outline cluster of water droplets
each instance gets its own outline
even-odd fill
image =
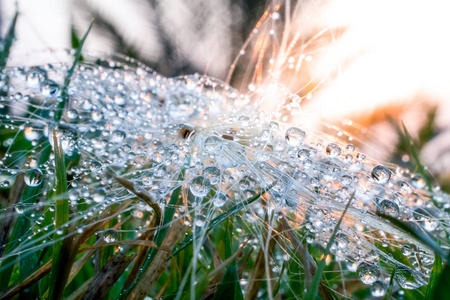
[[[302,241],[325,247],[347,203],[351,203],[331,249],[336,258],[350,272],[355,272],[360,281],[371,286],[373,296],[384,296],[393,269],[397,284],[405,289],[413,289],[426,284],[433,261],[432,251],[403,232],[381,216],[386,215],[404,221],[411,221],[423,230],[447,241],[449,197],[437,188],[428,191],[423,178],[398,167],[386,166],[367,157],[347,140],[307,131],[299,124],[286,124],[277,112],[265,112],[260,109],[262,98],[244,94],[213,78],[197,75],[166,78],[129,58],[98,58],[85,55],[85,61],[78,65],[67,89],[68,98],[61,110],[63,83],[71,62],[28,67],[12,67],[2,71],[0,85],[1,131],[9,138],[2,138],[4,153],[0,163],[2,188],[9,189],[18,173],[23,173],[26,186],[41,187],[37,203],[18,203],[13,205],[17,215],[28,211],[34,224],[31,230],[35,233],[42,215],[54,208],[51,194],[55,184],[54,154],[45,155],[53,145],[53,131],[61,141],[67,164],[71,210],[76,220],[97,214],[107,206],[132,197],[131,193],[117,182],[112,175],[125,178],[133,182],[136,189],[150,194],[164,211],[172,192],[178,187],[183,187],[183,204],[178,207],[177,214],[186,216],[186,225],[196,228],[206,228],[213,217],[235,205],[261,195],[261,199],[243,208],[241,216],[249,225],[239,231],[261,237],[267,225],[256,226],[264,222],[266,214],[287,218],[292,226],[300,231]],[[141,203],[133,206],[134,216],[143,218],[141,212],[151,212],[150,206]],[[106,242],[116,241],[119,237],[114,228],[102,233]],[[277,255],[273,263],[280,266],[285,256]],[[403,257],[394,256],[389,249],[399,249]],[[78,213],[77,208],[79,204],[88,205],[88,209]],[[283,95],[282,100],[288,103],[294,95]],[[43,238],[43,243],[52,243],[48,236]],[[71,58],[71,52],[58,53]],[[62,118],[55,118],[61,112]]]

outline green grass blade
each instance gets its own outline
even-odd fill
[[[336,235],[338,230],[349,207],[354,197],[355,192],[354,191],[345,207],[339,220],[334,229],[326,248],[324,254],[324,256],[319,263],[312,281],[311,287],[306,295],[305,299],[309,300],[313,300],[316,298],[321,280],[322,274],[325,268],[326,258],[329,253],[334,241]]]
[[[226,212],[223,213],[217,217],[212,220],[209,225],[207,231],[208,232],[227,219],[232,216],[239,211],[250,204],[256,201],[268,191],[266,189],[265,191],[261,193],[256,195],[249,199],[236,205]],[[190,235],[187,237],[182,241],[181,241],[174,251],[172,256],[175,256],[192,243],[194,238],[194,235]]]
[[[7,60],[9,56],[10,50],[11,47],[14,41],[15,35],[15,29],[17,21],[18,15],[18,11],[16,11],[12,21],[4,39],[3,38],[2,45],[3,49],[0,52],[0,68],[2,68],[6,66]]]
[[[177,205],[181,191],[181,186],[172,192],[169,204],[168,204],[164,214],[163,224],[156,234],[154,240],[157,245],[161,246],[169,228],[169,225],[173,218],[175,212],[175,208]],[[119,296],[118,299],[126,299],[136,286],[149,266],[153,260],[158,250],[156,249],[151,249],[145,261],[142,266],[140,273],[130,286],[123,291]],[[182,177],[185,175],[182,173]]]
[[[435,255],[435,259],[433,265],[429,281],[426,292],[425,299],[429,300],[433,299],[433,296],[438,285],[438,281],[443,269],[441,257],[439,255]]]
[[[394,282],[396,267],[395,265],[391,273],[390,282],[389,281],[389,286],[383,299],[385,300],[389,300],[393,290]]]
[[[445,300],[450,299],[450,290],[448,287],[448,285],[450,281],[450,265],[445,265],[445,266],[440,275],[432,295],[431,296],[433,300]]]
[[[241,288],[239,282],[239,277],[238,277],[236,260],[225,268],[225,273],[215,293],[214,300],[244,299]],[[232,235],[230,221],[228,220],[226,224],[225,243],[225,259],[229,258],[233,254],[232,247]]]
[[[282,277],[286,266],[286,262],[285,260],[282,266],[282,269],[281,269],[279,277],[274,288],[273,295],[273,297],[274,299],[277,294],[279,290],[281,283]]]
[[[55,218],[55,234],[54,239],[57,240],[67,235],[68,230],[65,226],[69,221],[69,205],[66,167],[64,158],[64,154],[62,150],[62,146],[54,128],[53,131],[54,149],[55,159],[56,195]],[[63,295],[64,289],[71,269],[70,258],[70,239],[64,239],[63,241],[59,241],[54,244],[53,253],[53,261],[50,282],[49,299],[61,299]]]
[[[436,253],[434,254],[440,255],[443,260],[448,261],[448,253],[441,248],[436,240],[435,240],[414,223],[410,222],[403,222],[395,218],[386,215],[382,215],[382,217],[388,220],[392,223],[398,228],[411,235],[415,239],[416,239],[426,245]]]
[[[92,20],[85,34],[79,43],[79,45],[76,51],[73,63],[66,76],[63,87],[62,86],[61,95],[62,101],[59,103],[58,108],[55,113],[55,121],[59,121],[60,120],[62,116],[63,110],[67,102],[69,97],[68,90],[74,71],[80,60],[81,56],[81,52],[88,35],[94,23],[94,20]]]
[[[423,165],[421,164],[420,159],[415,147],[414,142],[404,123],[402,121],[402,125],[406,139],[408,143],[410,151],[416,163],[419,172],[422,176],[430,192],[432,189],[431,183]]]

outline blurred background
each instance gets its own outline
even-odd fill
[[[87,52],[119,53],[136,58],[165,76],[199,73],[230,81],[231,85],[245,92],[254,87],[262,63],[269,65],[283,54],[285,67],[281,82],[303,99],[301,109],[313,118],[342,126],[353,135],[359,137],[364,151],[382,160],[393,160],[399,164],[408,163],[407,146],[401,132],[400,121],[404,121],[414,138],[423,161],[442,182],[450,172],[450,42],[448,38],[450,27],[450,2],[434,0],[423,1],[391,0],[366,1],[348,0],[310,1],[206,0],[21,0],[0,2],[1,33],[6,32],[17,8],[20,13],[16,29],[16,41],[13,47],[11,64],[20,64],[38,50],[48,48],[71,48],[85,32],[91,19],[95,19],[95,25],[84,47]],[[234,70],[233,77],[228,77],[230,70]],[[262,76],[271,77],[261,71]]]

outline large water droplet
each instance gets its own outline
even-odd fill
[[[20,202],[20,203],[15,204],[14,209],[15,207],[15,211],[19,214],[23,214],[26,208],[25,204],[24,204]]]
[[[204,148],[205,152],[210,153],[217,153],[221,151],[222,147],[222,139],[216,136],[211,136],[207,138],[206,138],[203,145],[204,145]]]
[[[220,170],[217,167],[213,166],[208,166],[210,167],[206,167],[203,172],[203,176],[205,176],[209,180],[212,185],[215,185],[219,183],[221,174]]]
[[[59,85],[55,82],[52,80],[46,79],[42,84],[40,88],[42,95],[46,97],[57,97],[59,93],[60,89]]]
[[[37,186],[41,184],[43,179],[43,173],[38,169],[30,169],[26,171],[24,176],[24,180],[27,185],[33,187]]]
[[[190,186],[190,190],[191,192],[194,196],[203,198],[204,197],[210,192],[211,188],[211,184],[210,182],[206,177],[202,176],[197,176],[191,181]]]
[[[305,132],[302,130],[298,128],[294,127],[287,129],[285,136],[285,139],[288,145],[295,147],[296,147],[302,144],[305,138]]]
[[[422,274],[412,269],[405,266],[398,265],[395,270],[394,277],[399,285],[403,288],[406,289],[415,289],[420,287],[426,284],[427,283]]]
[[[390,178],[390,172],[387,168],[382,165],[377,165],[372,171],[371,175],[375,182],[379,183],[380,184],[384,184],[388,182]]]
[[[341,148],[336,144],[335,143],[331,143],[327,146],[326,151],[327,155],[332,158],[335,158],[339,156],[341,152]]]
[[[218,207],[222,207],[227,201],[227,196],[225,194],[221,193],[217,193],[213,198],[212,200],[215,206]]]
[[[114,130],[111,135],[111,141],[114,143],[119,143],[123,141],[126,137],[126,132],[122,130],[118,129],[116,130]]]
[[[92,194],[92,198],[95,202],[100,203],[104,201],[106,196],[106,189],[102,187],[99,187],[94,190]]]
[[[370,290],[371,290],[371,292],[372,296],[377,297],[382,297],[384,296],[386,292],[386,288],[384,283],[381,281],[377,281],[373,283]]]
[[[206,223],[206,219],[207,220],[205,215],[203,214],[196,214],[195,219],[195,225],[199,227],[201,227],[205,226]]]
[[[378,208],[379,213],[396,218],[399,216],[399,206],[394,202],[390,200],[386,199],[383,199],[379,204],[377,208]]]
[[[40,68],[31,68],[27,73],[26,78],[26,82],[29,88],[39,88],[41,83],[45,81],[47,77],[47,72],[44,70]]]
[[[365,261],[358,263],[357,270],[357,275],[360,281],[364,283],[369,285],[375,283],[373,282],[377,281],[380,275],[380,270],[378,266],[375,262]]]
[[[118,237],[118,234],[116,230],[112,228],[108,229],[103,232],[103,238],[105,241],[105,242],[109,243],[117,241]]]

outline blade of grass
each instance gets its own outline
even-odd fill
[[[410,151],[416,163],[419,172],[422,176],[426,184],[429,191],[431,192],[432,190],[432,186],[427,173],[426,172],[424,167],[420,161],[420,159],[415,147],[414,142],[404,123],[402,121],[402,125],[406,139],[407,140]]]
[[[67,236],[68,230],[65,226],[69,221],[69,206],[66,168],[62,146],[55,129],[53,129],[54,152],[56,185],[56,192],[55,196],[57,197],[55,209],[55,240],[58,240],[60,236]],[[74,258],[74,252],[72,248],[72,239],[68,238],[54,244],[53,253],[53,264],[50,279],[49,299],[61,299],[63,296],[64,289],[68,279]]]
[[[221,223],[226,220],[231,216],[238,212],[245,207],[259,199],[268,191],[268,189],[263,192],[254,196],[248,200],[247,200],[236,205],[226,212],[223,213],[211,221],[208,227],[207,232],[211,231],[214,228]],[[184,249],[192,243],[195,235],[190,235],[177,245],[176,251],[175,249],[172,256],[174,256],[180,253]]]
[[[430,300],[434,298],[435,291],[438,285],[438,281],[441,274],[443,270],[442,261],[441,257],[439,255],[435,255],[435,259],[433,265],[431,273],[426,292],[425,298],[426,300]]]
[[[393,290],[395,274],[396,270],[396,266],[394,266],[393,271],[392,270],[391,275],[388,290],[387,290],[385,295],[383,299],[385,300],[389,300]]]
[[[54,119],[57,123],[61,119],[63,111],[64,108],[67,102],[69,97],[68,90],[74,71],[80,60],[81,56],[81,52],[84,45],[86,39],[94,23],[94,20],[91,20],[90,24],[85,34],[81,40],[74,56],[74,61],[65,78],[64,84],[61,91],[61,95],[62,101],[59,103],[58,108],[55,113],[55,115]]]
[[[11,47],[14,41],[15,35],[15,29],[17,21],[18,15],[18,11],[16,10],[15,14],[8,30],[5,37],[2,41],[2,49],[0,52],[0,68],[2,68],[6,66],[7,60],[9,56],[10,50]]]
[[[213,299],[218,300],[239,299],[244,300],[241,288],[239,282],[239,278],[237,272],[237,265],[235,260],[227,266],[223,278],[218,287]],[[227,220],[226,227],[225,242],[225,252],[226,262],[232,255],[232,233],[230,227],[231,227],[229,218]]]
[[[163,221],[163,225],[159,228],[155,236],[154,240],[157,245],[161,246],[164,240],[169,229],[168,225],[172,220],[175,212],[175,208],[178,202],[181,191],[181,186],[172,192],[172,194],[169,203],[166,208],[164,215]],[[134,281],[119,295],[118,299],[122,300],[127,298],[136,287],[146,271],[159,251],[156,249],[151,249],[149,252],[140,272]],[[180,177],[184,177],[183,171]]]
[[[273,297],[274,299],[277,294],[279,290],[282,278],[286,265],[286,261],[284,261],[282,267],[282,269],[281,269],[279,277],[274,288],[273,295]]]
[[[390,216],[384,215],[380,215],[384,218],[388,220],[392,223],[398,228],[409,234],[413,237],[429,247],[431,249],[444,260],[447,262],[449,261],[448,253],[441,248],[436,240],[435,240],[414,223],[410,222],[403,222],[397,219]]]
[[[309,291],[306,295],[305,299],[309,300],[313,300],[316,298],[321,280],[322,274],[324,270],[326,262],[326,258],[329,253],[334,241],[335,237],[350,205],[354,197],[355,193],[354,191],[344,209],[340,218],[334,229],[326,248],[323,257],[319,263],[315,274],[312,283],[311,287]]]
[[[8,196],[8,200],[7,205],[9,209],[2,213],[6,216],[2,220],[1,224],[0,241],[0,256],[1,258],[5,249],[4,245],[5,245],[10,232],[10,229],[13,222],[14,216],[14,205],[18,203],[22,197],[22,193],[25,185],[24,178],[24,173],[22,172],[17,175],[17,176],[15,181]]]

